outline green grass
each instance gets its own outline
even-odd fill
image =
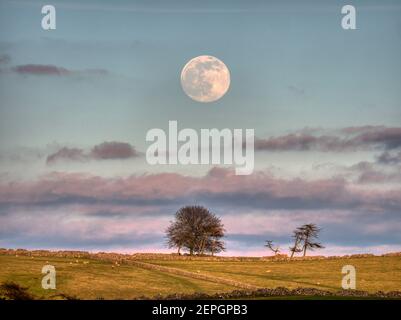
[[[29,287],[29,292],[39,297],[49,298],[53,295],[62,293],[82,299],[95,299],[99,298],[110,299],[130,299],[141,296],[153,296],[158,294],[167,295],[175,292],[186,293],[202,292],[213,293],[233,290],[234,287],[222,285],[216,283],[163,273],[158,271],[151,271],[129,265],[123,265],[112,268],[112,263],[95,260],[81,259],[76,264],[75,259],[47,257],[33,258],[22,256],[17,257],[0,255],[0,282],[13,281],[25,287]],[[55,265],[57,275],[57,290],[44,290],[41,286],[41,280],[43,276],[41,272],[42,267],[47,264]],[[89,264],[84,264],[83,261],[89,261]]]
[[[299,287],[313,287],[326,290],[340,290],[342,277],[341,270],[344,265],[348,264],[352,265],[356,268],[357,278],[357,289],[371,292],[401,290],[401,257],[370,257],[368,258],[342,259],[268,262],[264,261],[240,262],[188,261],[170,261],[166,260],[152,261],[153,263],[171,267],[179,268],[191,271],[224,278],[233,279],[258,286],[271,288],[278,287],[285,287],[291,289]]]
[[[82,299],[130,299],[141,296],[154,296],[158,294],[165,295],[176,293],[187,293],[202,292],[210,294],[218,292],[233,291],[235,287],[198,279],[145,269],[131,265],[124,264],[113,268],[111,262],[87,259],[79,259],[77,264],[75,258],[37,257],[0,255],[0,282],[13,281],[25,287],[29,287],[29,292],[39,297],[50,298],[54,295],[62,293]],[[357,289],[372,292],[401,290],[401,257],[369,257],[367,258],[270,262],[268,261],[238,261],[172,260],[151,260],[145,262],[161,265],[232,280],[267,288],[284,287],[291,289],[299,287],[313,287],[321,289],[335,291],[341,289],[341,267],[347,264],[355,266],[357,273]],[[45,290],[41,288],[41,269],[46,264],[55,265],[57,272],[57,290]],[[86,260],[90,264],[83,264]]]

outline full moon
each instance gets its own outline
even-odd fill
[[[207,55],[203,55],[191,59],[184,67],[181,73],[181,84],[184,91],[189,97],[196,101],[206,103],[215,101],[223,97],[229,88],[230,84],[230,72],[224,63],[220,60],[212,56]]]

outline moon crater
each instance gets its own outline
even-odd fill
[[[212,56],[207,55],[203,55],[191,59],[184,67],[181,73],[181,84],[184,91],[189,97],[196,101],[206,103],[216,101],[225,95],[229,88],[230,84],[230,73],[226,65],[220,60]]]

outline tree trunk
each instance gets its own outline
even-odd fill
[[[309,242],[309,238],[308,235],[306,235],[304,241],[303,256],[304,257],[306,256],[307,246]]]
[[[203,255],[204,251],[205,244],[205,240],[203,239],[201,240],[200,249],[200,254]]]
[[[297,247],[299,243],[299,238],[297,237],[295,241],[294,245],[290,258],[293,258],[294,255],[296,250],[297,250]]]
[[[180,251],[181,249],[180,245],[179,247],[178,245],[178,253],[177,251],[178,255],[181,255]]]

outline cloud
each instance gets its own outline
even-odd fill
[[[397,153],[391,153],[387,151],[383,153],[377,158],[378,163],[385,164],[400,164],[401,162],[401,151],[400,151]]]
[[[248,208],[288,210],[357,209],[373,211],[401,210],[401,189],[397,188],[386,190],[367,190],[340,178],[321,179],[317,180],[289,179],[277,178],[266,172],[257,172],[250,176],[238,176],[230,174],[223,175],[220,171],[218,175],[210,173],[202,177],[196,177],[186,176],[174,173],[164,173],[144,175],[135,175],[125,178],[106,178],[78,173],[55,173],[49,174],[34,182],[15,182],[11,184],[0,184],[0,205],[53,206],[71,204],[84,204],[88,205],[103,204],[137,205],[141,206],[156,205],[163,206],[190,203],[204,203],[214,207]]]
[[[60,76],[81,75],[107,75],[109,71],[102,69],[93,69],[75,70],[71,70],[61,67],[53,65],[31,64],[27,64],[25,65],[21,65],[15,66],[10,69],[14,73],[22,75],[45,76]]]
[[[11,68],[12,71],[18,74],[27,75],[58,75],[56,76],[66,75],[70,74],[70,71],[64,68],[55,66],[53,65],[44,65],[29,64],[25,65],[21,65],[17,66]]]
[[[340,132],[347,134],[359,134],[363,133],[374,132],[378,130],[382,130],[387,128],[384,126],[364,125],[366,126],[355,126],[347,127],[340,129]]]
[[[397,184],[401,183],[401,173],[398,167],[398,171],[394,172],[386,172],[373,168],[369,169],[366,169],[362,171],[358,178],[358,183],[363,184],[380,184],[397,183]]]
[[[63,147],[63,148],[52,154],[48,156],[46,160],[47,164],[52,164],[61,160],[80,161],[87,159],[87,157],[82,149],[75,148],[71,148]]]
[[[319,136],[317,137],[309,134],[301,133],[295,133],[282,136],[265,139],[256,139],[255,144],[255,149],[258,150],[281,151],[304,151],[311,150],[328,151],[331,149],[337,149],[341,143],[339,138],[335,137],[325,136]]]
[[[367,146],[371,146],[380,145],[389,150],[401,147],[401,127],[395,127],[391,128],[387,127],[378,127],[378,128],[364,132],[359,134],[355,137],[351,139],[354,143],[363,145]]]
[[[349,167],[345,167],[345,174],[351,177],[356,174],[356,179],[357,183],[362,184],[401,184],[401,168],[399,164],[401,164],[401,152],[394,154],[386,151],[377,157],[375,162],[362,161]]]
[[[53,164],[59,161],[78,161],[99,160],[125,159],[138,157],[140,155],[133,146],[128,143],[122,142],[118,142],[114,141],[112,142],[104,142],[100,144],[93,147],[90,152],[86,152],[82,149],[76,148],[72,148],[64,147],[52,154],[47,157],[46,164]]]
[[[140,154],[128,143],[118,142],[105,142],[94,147],[91,152],[91,157],[95,159],[124,159],[136,157]]]
[[[291,231],[300,224],[314,222],[323,227],[322,242],[344,246],[390,245],[399,243],[401,232],[401,189],[397,187],[385,188],[370,188],[339,178],[309,180],[303,179],[284,179],[276,177],[268,172],[256,172],[250,176],[236,176],[230,169],[214,168],[203,176],[189,176],[173,173],[158,173],[115,178],[107,178],[81,173],[51,173],[33,181],[0,182],[0,246],[71,248],[114,250],[118,248],[137,250],[145,248],[164,249],[163,233],[178,207],[190,204],[204,205],[221,217],[227,230],[228,253],[243,247],[243,254],[249,254],[253,249],[262,248],[266,236],[284,245],[290,241]]]
[[[281,136],[264,139],[255,139],[255,150],[282,151],[319,151],[326,152],[331,151],[335,152],[365,150],[380,149],[391,150],[401,147],[401,127],[365,126],[363,127],[353,127],[345,128],[335,133],[319,135],[317,132],[301,131]]]
[[[86,250],[108,250],[115,251],[117,247],[132,251],[139,251],[146,247],[148,251],[166,251],[164,232],[172,218],[174,209],[170,211],[166,210],[162,216],[153,216],[150,211],[147,216],[137,215],[138,207],[126,208],[131,215],[120,216],[106,215],[107,208],[102,216],[88,214],[91,208],[70,206],[57,208],[32,208],[27,215],[26,209],[14,210],[7,216],[0,216],[0,246],[5,247],[44,248],[78,248]],[[346,249],[356,246],[399,246],[401,222],[396,216],[383,222],[383,216],[366,215],[351,211],[340,212],[330,211],[320,213],[307,211],[297,213],[284,211],[271,212],[267,211],[258,212],[245,210],[240,214],[220,215],[227,231],[226,241],[228,250],[225,255],[235,254],[235,250],[240,250],[240,255],[253,255],[255,250],[259,250],[260,255],[266,255],[266,250],[262,248],[266,239],[272,239],[279,244],[284,252],[288,252],[292,230],[301,224],[312,221],[323,227],[321,234],[321,240],[331,252],[338,246],[344,247],[344,254],[351,252]],[[324,254],[324,250],[317,253]]]
[[[391,175],[375,170],[371,169],[373,170],[366,170],[362,172],[358,178],[358,182],[363,184],[363,183],[367,184],[382,183],[387,183],[391,181],[394,177],[395,176]]]

